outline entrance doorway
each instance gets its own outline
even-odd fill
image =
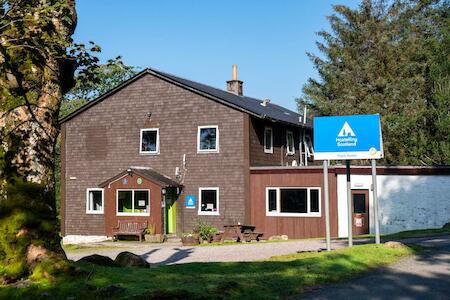
[[[178,193],[178,189],[176,188],[166,188],[165,201],[165,213],[166,225],[165,232],[168,234],[176,234],[176,225],[177,205]]]
[[[352,190],[352,230],[354,235],[361,235],[369,233],[369,190]]]

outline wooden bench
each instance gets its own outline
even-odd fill
[[[119,220],[117,226],[113,228],[113,238],[114,242],[116,240],[118,236],[124,235],[133,236],[138,236],[140,242],[142,242],[142,236],[143,236],[148,225],[147,222],[141,222],[131,221]]]

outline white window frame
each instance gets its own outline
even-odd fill
[[[143,189],[137,188],[139,189],[117,189],[116,192],[116,216],[150,216],[151,207],[150,202],[151,204],[151,198],[150,189]],[[132,193],[132,208],[134,211],[134,197],[135,191],[148,191],[148,213],[137,213],[119,212],[118,209],[118,197],[119,191],[131,191]]]
[[[218,216],[220,215],[219,208],[219,187],[200,187],[199,190],[199,198],[198,211],[198,215],[209,215]],[[216,192],[217,211],[214,212],[204,211],[201,210],[202,202],[202,191],[205,190],[215,190]]]
[[[160,147],[159,142],[159,128],[144,128],[140,130],[140,137],[139,148],[139,152],[140,154],[153,155],[157,155],[161,152],[159,152]],[[145,131],[156,131],[157,136],[156,137],[156,151],[143,151],[142,148],[143,132]]]
[[[294,155],[295,153],[295,141],[294,136],[292,131],[288,130],[286,132],[286,150],[288,155]],[[289,135],[293,136],[292,137],[292,142],[293,140],[292,147],[292,151],[290,151],[289,142]]]
[[[104,189],[102,188],[87,188],[86,191],[86,214],[104,214]],[[93,210],[89,209],[90,205],[90,201],[89,194],[91,191],[101,191],[102,197],[102,209],[100,210]]]
[[[203,126],[198,126],[197,139],[197,153],[219,153],[219,130],[218,125],[205,125]],[[200,149],[200,135],[201,129],[205,129],[207,128],[215,128],[216,130],[216,149]]]
[[[272,127],[266,126],[264,129],[264,152],[267,153],[273,153],[273,131]],[[266,132],[269,131],[270,131],[270,136],[271,148],[269,149],[266,148],[267,143],[266,136],[267,138]]]
[[[266,216],[287,217],[321,217],[321,187],[266,187]],[[281,206],[281,189],[307,189],[307,213],[298,213],[280,212]],[[319,202],[319,212],[311,212],[311,207],[310,190],[318,190]],[[269,211],[269,190],[276,190],[276,211]]]

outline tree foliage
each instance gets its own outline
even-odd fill
[[[104,64],[100,64],[88,77],[83,71],[75,75],[75,87],[70,92],[65,95],[61,106],[60,117],[63,117],[74,111],[89,101],[107,92],[117,86],[137,73],[137,68],[132,66],[125,65],[122,61],[120,56],[109,60]]]
[[[418,164],[425,165],[450,163],[450,40],[449,1],[405,1],[401,0],[389,1],[376,1],[364,0],[356,10],[340,5],[334,6],[335,13],[328,18],[331,26],[331,32],[323,31],[317,33],[322,40],[316,43],[321,55],[308,54],[319,74],[320,80],[310,79],[303,89],[303,97],[297,100],[300,108],[306,104],[317,115],[336,115],[380,113],[381,117],[386,164]]]

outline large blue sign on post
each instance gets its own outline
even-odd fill
[[[329,117],[314,117],[314,160],[339,160],[362,159],[378,159],[383,157],[382,139],[379,113],[372,115],[335,116]]]

